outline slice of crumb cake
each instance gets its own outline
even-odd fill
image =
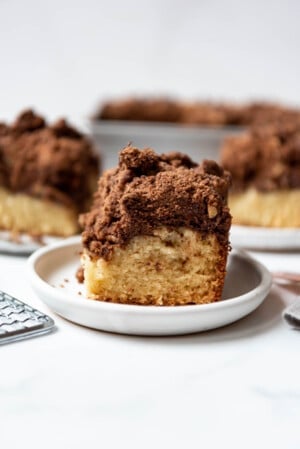
[[[84,280],[88,297],[104,301],[148,305],[178,305],[207,303],[218,301],[221,297],[224,281],[229,243],[228,238],[231,218],[227,204],[227,195],[230,177],[214,161],[205,161],[199,167],[186,156],[177,152],[160,156],[150,149],[140,150],[128,146],[120,154],[118,167],[108,171],[100,178],[98,188],[91,211],[80,218],[84,229],[82,263],[84,271]]]
[[[25,111],[17,119],[13,125],[0,124],[0,229],[9,231],[14,234],[25,233],[36,236],[49,235],[68,236],[79,232],[78,215],[89,208],[94,190],[96,189],[99,170],[99,162],[90,141],[75,129],[71,127],[62,119],[51,126],[47,124],[43,118],[30,111]]]
[[[229,193],[229,204],[234,224],[284,228],[300,228],[300,122],[299,118],[292,120],[290,118],[267,126],[253,128],[252,130],[226,140],[221,151],[221,163],[225,169],[231,172],[232,178],[232,187]]]

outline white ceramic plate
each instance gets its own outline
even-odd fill
[[[118,152],[130,142],[139,148],[152,147],[156,152],[163,153],[173,151],[179,151],[189,155],[195,162],[200,162],[204,159],[209,159],[218,160],[220,147],[225,137],[242,132],[243,128],[235,126],[219,127],[190,126],[177,124],[121,121],[111,120],[92,120],[89,126],[91,135],[101,153],[103,168],[105,169],[113,167],[118,164]]]
[[[36,239],[28,234],[20,234],[16,239],[12,238],[11,233],[6,231],[0,231],[0,252],[15,254],[23,254],[25,255],[30,254],[43,246],[62,241],[64,239],[60,237],[48,236],[44,236],[40,239]]]
[[[233,247],[237,247],[250,249],[271,250],[293,250],[300,249],[300,229],[292,228],[288,228],[284,229],[280,228],[272,228],[256,227],[232,225],[230,235],[230,240]]]
[[[242,252],[233,250],[229,257],[227,274],[222,301],[212,304],[171,307],[162,307],[116,304],[86,299],[83,286],[76,281],[75,274],[79,264],[80,241],[79,237],[72,237],[61,243],[42,248],[30,256],[28,263],[30,282],[35,292],[54,312],[71,321],[89,327],[101,330],[120,333],[138,335],[178,335],[198,332],[216,328],[229,324],[247,315],[257,308],[268,294],[272,283],[271,275],[265,267]]]

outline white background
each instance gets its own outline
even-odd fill
[[[278,1],[202,0],[132,0],[86,1],[66,0],[41,1],[37,0],[0,0],[0,119],[11,119],[24,107],[33,106],[52,119],[65,115],[78,124],[84,124],[86,117],[92,113],[99,101],[114,95],[158,93],[192,98],[197,97],[224,99],[273,98],[296,104],[300,104],[299,91],[300,67],[299,53],[300,31],[300,3],[295,0]]]

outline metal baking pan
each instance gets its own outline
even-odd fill
[[[210,127],[148,122],[139,122],[108,120],[91,120],[89,124],[90,133],[102,157],[102,165],[103,169],[111,168],[117,164],[119,151],[130,143],[139,148],[151,147],[159,153],[163,153],[173,151],[179,151],[189,155],[196,162],[200,162],[204,159],[212,159],[218,161],[219,157],[220,148],[224,139],[229,136],[242,132],[244,128],[236,126],[218,127]]]

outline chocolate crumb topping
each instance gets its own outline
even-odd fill
[[[0,137],[3,136],[7,135],[9,131],[9,127],[4,123],[0,123]]]
[[[96,117],[100,119],[119,120],[142,121],[157,122],[176,122],[179,120],[181,111],[179,104],[175,101],[163,98],[144,99],[140,98],[139,99],[129,98],[130,99],[112,101],[106,102],[101,108],[101,112],[100,110]]]
[[[67,137],[71,139],[78,140],[82,140],[83,136],[80,132],[73,127],[72,127],[67,123],[65,119],[60,119],[51,126],[52,131],[56,137]]]
[[[173,153],[158,155],[151,149],[142,150],[129,146],[121,151],[119,158],[119,166],[104,173],[99,182],[92,209],[89,213],[82,215],[80,220],[84,230],[82,235],[84,248],[89,252],[91,257],[101,257],[108,260],[112,255],[115,246],[124,247],[131,238],[138,235],[153,235],[153,231],[157,228],[163,226],[170,228],[186,227],[204,234],[214,233],[222,245],[228,246],[228,234],[231,222],[231,218],[227,205],[227,194],[231,176],[213,161],[204,161],[203,165],[198,165],[191,161],[187,156],[180,153]]]
[[[13,124],[11,128],[12,131],[18,134],[21,134],[25,132],[29,132],[37,130],[45,127],[46,125],[44,118],[36,114],[31,110],[26,110],[19,115],[16,120]]]
[[[278,123],[283,119],[288,118],[293,120],[300,117],[300,110],[279,104],[265,101],[259,101],[241,104],[227,102],[205,101],[194,101],[190,102],[166,98],[131,98],[108,101],[101,106],[94,118],[97,120],[114,120],[175,123],[180,123],[186,125],[219,126],[256,126],[269,123]]]
[[[94,152],[91,142],[64,120],[60,120],[49,127],[43,118],[29,110],[22,113],[11,126],[0,124],[0,184],[14,192],[23,192],[38,197],[47,198],[72,207],[78,212],[84,212],[89,205],[93,191],[96,187],[92,180],[98,176],[99,166],[98,158]]]
[[[250,131],[237,136],[226,139],[221,152],[221,163],[223,167],[231,172],[232,178],[232,190],[238,192],[253,187],[260,191],[270,191],[280,189],[287,189],[300,188],[300,121],[284,120],[280,122],[261,127],[254,127]]]

